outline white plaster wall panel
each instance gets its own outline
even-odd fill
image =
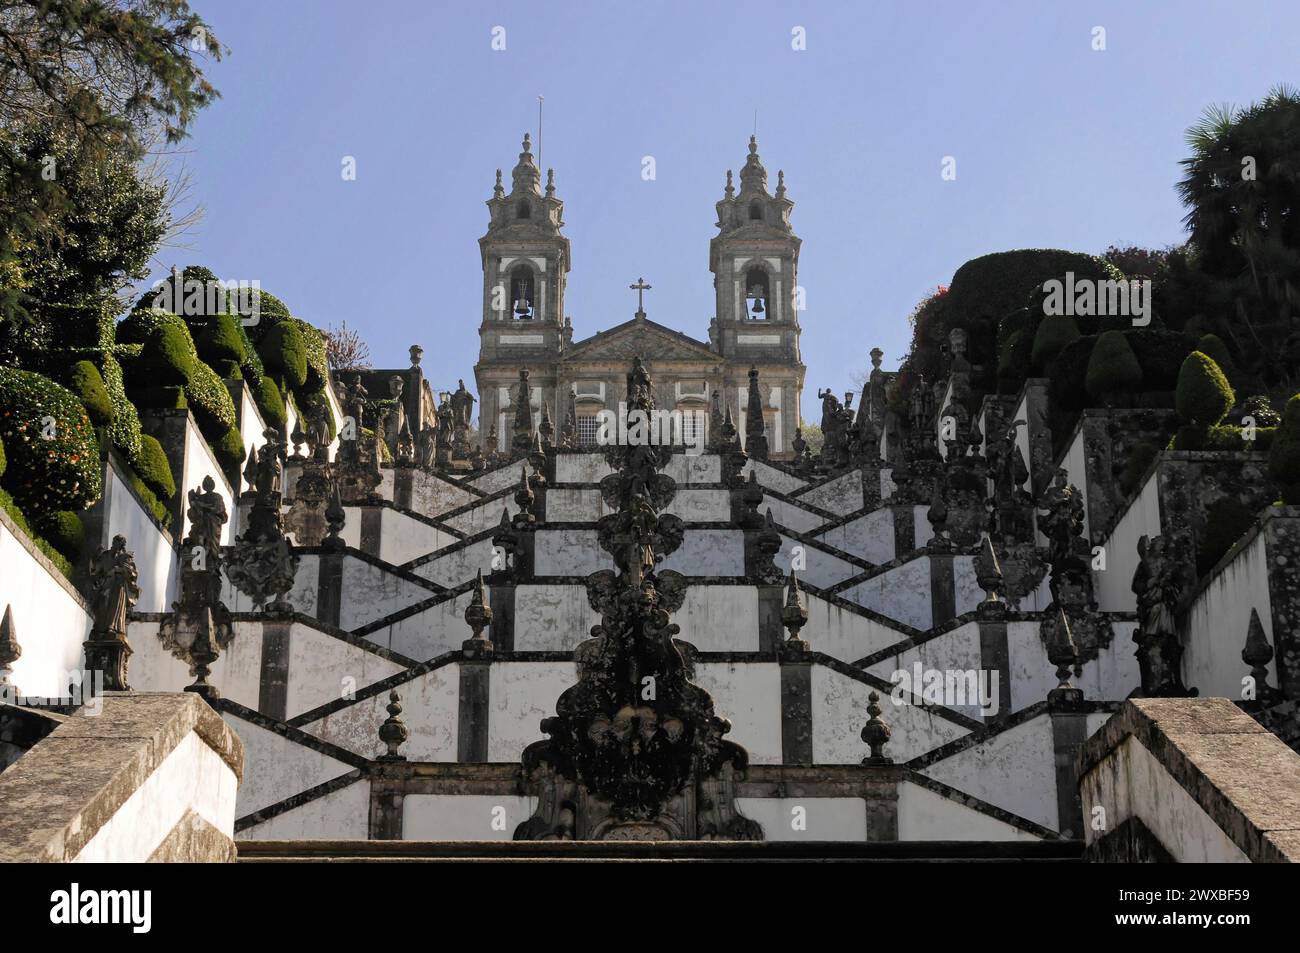
[[[472,599],[472,593],[466,591],[452,599],[442,601],[393,622],[368,634],[365,638],[371,643],[394,651],[417,661],[425,661],[461,647],[464,641],[472,636],[472,631],[464,620],[464,611]]]
[[[1030,471],[1031,471],[1021,486],[1026,488],[1031,485],[1034,477],[1032,470],[1034,464],[1029,445],[1029,425],[1015,428],[1015,437],[1017,446]],[[1027,394],[1018,404],[1012,421],[1029,421],[1028,400]]]
[[[75,599],[4,524],[0,524],[0,618],[8,606],[11,610],[15,634],[23,654],[13,665],[11,681],[20,693],[39,697],[66,696],[70,673],[81,669],[82,644],[90,632],[92,619]]]
[[[679,488],[673,499],[662,512],[675,515],[687,522],[731,522],[730,494],[727,490]]]
[[[519,466],[511,466],[507,465],[467,481],[472,486],[489,495],[514,486],[518,484],[520,477]]]
[[[932,626],[931,590],[929,557],[924,556],[892,568],[845,590],[841,594],[843,598],[868,608],[889,618],[924,631]]]
[[[427,672],[396,687],[403,709],[402,718],[411,734],[400,752],[412,761],[452,762],[457,760],[459,666],[453,663]],[[386,749],[376,733],[388,716],[389,692],[380,691],[304,726],[305,732],[367,758],[373,758]]]
[[[782,548],[774,558],[775,564],[785,573],[789,573],[791,556],[796,546],[803,552],[805,565],[797,571],[801,579],[819,588],[827,588],[862,571],[856,566],[827,552],[814,544],[805,543],[782,536]]]
[[[737,530],[687,529],[681,547],[667,556],[659,568],[675,570],[687,575],[728,576],[739,576],[744,574],[744,546],[743,531]]]
[[[866,712],[872,687],[824,666],[814,665],[812,671],[813,763],[856,764],[869,754],[869,747],[860,739],[860,733],[868,718]],[[881,717],[890,724],[893,733],[885,753],[899,763],[907,761],[968,733],[967,729],[920,706],[892,705],[887,693],[877,690],[884,713]]]
[[[345,523],[339,535],[346,545],[354,549],[360,549],[361,541],[361,508],[344,504]]]
[[[1089,699],[1124,699],[1140,686],[1140,670],[1137,662],[1132,634],[1136,628],[1136,623],[1116,621],[1111,624],[1115,635],[1110,645],[1100,649],[1097,659],[1086,664],[1082,675],[1075,683]]]
[[[771,663],[697,663],[695,683],[709,692],[714,701],[716,714],[731,721],[732,730],[724,737],[747,748],[750,762],[756,764],[778,764],[782,761],[779,665]]]
[[[385,467],[380,470],[381,481],[375,492],[384,499],[390,500],[394,497],[395,479],[395,470],[391,467]]]
[[[1050,716],[1042,714],[1029,721],[1010,728],[922,769],[923,773],[950,786],[1054,830],[1058,830],[1054,748]]]
[[[384,568],[359,559],[349,557],[344,559],[342,587],[340,602],[340,628],[352,630],[434,596],[434,592],[391,573]]]
[[[915,678],[915,666],[919,662],[922,667],[923,680],[926,669],[941,672],[976,673],[976,692],[985,692],[991,706],[987,712],[988,717],[998,713],[1000,684],[993,684],[991,673],[984,681],[981,655],[978,623],[970,622],[872,665],[869,671],[893,683],[897,672],[905,672],[909,678],[903,684],[911,687],[914,694],[923,696],[924,680],[918,685]],[[961,679],[960,690],[965,693],[965,704],[957,704],[955,697],[947,700],[947,706],[969,717],[981,719],[986,716],[978,695],[972,695],[970,679]]]
[[[818,841],[861,842],[867,840],[865,799],[846,797],[820,798],[761,798],[743,797],[736,800],[742,815],[756,821],[762,826],[765,841]]]
[[[443,513],[460,507],[476,499],[474,494],[431,473],[417,469],[412,472],[412,491],[411,508],[424,516],[437,517]]]
[[[556,455],[556,483],[596,483],[612,472],[601,453],[595,452],[561,453]],[[515,470],[514,483],[518,481],[518,474]]]
[[[955,612],[959,616],[974,610],[984,600],[984,592],[978,584],[974,568],[974,556],[956,555],[952,561]]]
[[[789,494],[807,485],[807,481],[789,474],[758,461],[749,460],[741,472],[747,479],[750,471],[756,472],[758,481],[762,486],[782,493]]]
[[[296,610],[307,615],[315,615],[319,584],[319,557],[314,554],[300,554],[293,585],[286,597]],[[222,581],[222,600],[231,612],[253,612],[256,608],[252,598],[232,585],[228,577],[223,572]]]
[[[178,743],[96,832],[74,858],[77,863],[145,862],[190,811],[227,835],[232,835],[235,817],[237,781],[233,770],[192,730]]]
[[[398,565],[451,545],[458,541],[456,537],[437,528],[411,518],[397,510],[381,508],[380,557],[391,564]]]
[[[1089,714],[1086,718],[1087,730],[1089,738],[1095,733],[1111,718],[1111,713],[1107,712],[1096,712]]]
[[[175,551],[168,535],[161,531],[137,502],[133,494],[112,468],[108,467],[104,490],[105,504],[108,514],[108,525],[103,545],[107,546],[115,535],[122,535],[135,558],[141,595],[134,609],[139,612],[160,612],[169,610],[175,598],[179,571]]]
[[[759,651],[758,593],[756,587],[728,585],[693,585],[688,587],[682,608],[673,614],[672,621],[682,628],[677,638],[692,644],[701,651]]]
[[[537,798],[511,795],[443,795],[408,794],[403,799],[403,823],[402,832],[404,840],[453,841],[467,841],[512,840],[515,828],[530,817],[536,808]]]
[[[914,541],[915,548],[919,549],[927,545],[934,538],[934,530],[928,518],[929,506],[914,506],[913,511],[913,519]]]
[[[892,478],[892,468],[882,468],[880,472],[881,500],[889,500],[896,491],[897,487]]]
[[[367,840],[369,835],[370,782],[362,778],[340,789],[307,802],[245,830],[236,835],[236,840]]]
[[[581,641],[590,638],[590,629],[600,621],[600,616],[590,606],[585,587],[580,585],[520,585],[515,590],[514,646],[516,651],[570,651]]]
[[[1153,537],[1161,533],[1161,515],[1158,487],[1159,465],[1157,465],[1135,499],[1120,519],[1104,544],[1107,570],[1094,573],[1095,590],[1099,608],[1105,611],[1135,611],[1137,599],[1131,588],[1132,579],[1138,564],[1137,543],[1142,535]],[[1244,645],[1244,627],[1241,640]]]
[[[914,783],[903,781],[899,786],[898,813],[898,838],[904,841],[1035,841],[1041,838]]]
[[[1014,712],[1046,699],[1048,692],[1057,687],[1058,681],[1054,675],[1056,666],[1049,663],[1037,622],[1007,622],[1008,656],[1008,666],[1011,678],[1011,703]]]
[[[402,670],[401,666],[353,644],[296,622],[291,626],[286,709],[290,718],[345,696]]]
[[[491,572],[494,549],[490,538],[484,538],[473,543],[449,551],[413,569],[413,573],[450,589],[475,578],[479,569],[486,575]]]
[[[239,737],[244,747],[243,781],[239,786],[236,817],[245,816],[351,771],[351,766],[316,750],[296,743],[279,734],[225,712],[223,718]]]
[[[1084,500],[1088,500],[1088,485],[1086,475],[1086,462],[1084,446],[1084,430],[1081,426],[1077,431],[1060,464],[1068,473],[1068,482],[1081,491]],[[1085,504],[1083,515],[1084,521],[1083,539],[1091,540],[1088,508]]]
[[[721,461],[719,456],[715,454],[692,455],[688,454],[674,454],[662,472],[676,480],[679,485],[686,485],[694,483],[721,483]]]
[[[217,687],[223,696],[254,710],[258,708],[260,697],[262,648],[262,625],[259,621],[239,620],[233,623],[235,636],[211,667],[209,682]],[[181,691],[195,681],[187,664],[176,659],[164,648],[158,635],[160,623],[153,621],[132,621],[128,627],[128,637],[133,653],[130,659],[128,680],[134,690],[174,692]]]
[[[815,650],[852,663],[902,641],[907,638],[899,632],[873,619],[867,618],[813,595],[805,593],[805,602],[810,616],[800,635]]]
[[[1140,742],[1130,735],[1105,760],[1082,779],[1080,787],[1085,813],[1091,816],[1093,806],[1104,807],[1111,830],[1131,817],[1138,817],[1179,863],[1249,863],[1249,859],[1182,786]],[[1088,826],[1087,836],[1090,841],[1100,836]]]
[[[534,569],[537,576],[584,576],[596,571],[614,568],[612,560],[597,544],[597,534],[595,530],[539,530],[534,533]]]
[[[881,564],[891,561],[895,558],[893,511],[883,507],[820,534],[817,538],[834,547],[876,564]]]
[[[856,469],[800,494],[799,500],[842,516],[848,515],[863,508],[863,487],[861,471]]]
[[[572,662],[502,662],[491,665],[489,671],[489,730],[488,761],[518,762],[524,749],[531,743],[545,738],[540,729],[540,720],[555,714],[556,701],[561,693],[577,682],[576,667]]]
[[[546,495],[546,517],[548,522],[593,522],[608,513],[599,489],[587,488],[561,488],[550,488]]]
[[[235,500],[224,475],[202,435],[190,416],[187,426],[185,444],[185,471],[183,476],[186,486],[179,485],[181,481],[178,473],[177,490],[182,494],[200,487],[205,477],[211,476],[215,483],[215,492],[221,496],[231,517],[222,528],[221,541],[223,545],[231,544],[238,531]],[[181,540],[188,534],[190,522],[183,509],[179,529],[173,525],[173,537]]]
[[[512,495],[479,504],[470,510],[442,520],[450,527],[469,536],[474,535],[499,526],[503,510],[513,516],[520,510]]]
[[[1276,648],[1273,633],[1265,536],[1256,534],[1197,596],[1186,614],[1183,665],[1185,686],[1199,688],[1201,695],[1242,699],[1242,678],[1249,674],[1249,667],[1240,659],[1249,627],[1251,609],[1257,610],[1268,642]],[[1268,666],[1270,686],[1277,687],[1276,654]]]
[[[244,459],[246,463],[254,448],[261,445],[266,427],[260,413],[251,395],[251,386],[245,386],[240,389],[240,403],[239,414],[240,434],[245,453]],[[232,488],[240,493],[247,487],[241,475],[239,487]]]
[[[792,502],[785,501],[772,497],[765,496],[758,509],[761,515],[771,511],[774,522],[780,526],[801,533],[809,533],[826,523],[825,518],[812,513]]]

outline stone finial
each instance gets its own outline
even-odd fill
[[[1083,700],[1083,692],[1071,684],[1071,677],[1079,663],[1079,653],[1072,635],[1070,623],[1064,608],[1059,606],[1056,617],[1045,620],[1042,624],[1049,627],[1047,642],[1047,653],[1049,662],[1056,666],[1057,687],[1048,693],[1048,702],[1054,704],[1077,704]]]
[[[555,193],[554,170],[553,168],[548,168],[547,173],[546,196],[549,198],[553,198]]]
[[[1274,649],[1268,642],[1257,610],[1252,607],[1245,645],[1241,654],[1242,661],[1251,668],[1250,675],[1254,682],[1255,700],[1268,704],[1277,700],[1281,693],[1267,684],[1268,674],[1267,664],[1274,658]]]
[[[789,649],[802,651],[808,649],[808,643],[799,638],[799,633],[808,620],[809,614],[795,572],[792,566],[788,579],[786,602],[782,610],[782,624],[789,634],[784,646]]]
[[[11,605],[6,605],[3,615],[0,619],[0,688],[6,688],[11,686],[10,676],[13,665],[22,654],[22,650],[17,638]]]
[[[414,344],[409,347],[409,355],[412,369],[418,368],[421,362],[423,350],[422,345]]]
[[[729,199],[734,196],[733,171],[729,169],[726,173],[726,182],[724,191],[727,198]]]
[[[535,496],[529,482],[527,464],[521,464],[521,478],[514,497],[520,511],[516,514],[515,521],[516,525],[534,523],[535,518],[531,511],[533,505],[535,501]]]
[[[381,725],[378,731],[379,738],[387,746],[387,752],[379,756],[376,760],[386,762],[406,761],[406,757],[398,753],[400,746],[408,740],[410,731],[400,717],[402,710],[399,693],[394,689],[389,695],[389,703],[386,710],[389,716]]]
[[[293,447],[292,459],[297,460],[301,460],[305,459],[305,455],[302,451],[302,447],[306,445],[307,441],[307,436],[302,427],[302,419],[300,415],[295,421],[294,427],[290,435],[290,440]]]
[[[751,459],[765,460],[769,457],[765,423],[763,415],[763,404],[759,381],[759,371],[753,364],[748,373],[748,387],[746,421],[746,442],[745,449]]]
[[[882,364],[884,353],[879,347],[871,349],[870,356],[873,370],[880,370]]]
[[[1003,574],[990,536],[986,533],[983,538],[980,549],[974,561],[974,568],[977,582],[985,594],[985,598],[977,607],[977,614],[982,618],[1005,617],[1007,607],[1001,596],[1005,589]]]
[[[327,535],[322,542],[322,547],[328,551],[339,552],[346,548],[346,544],[340,535],[346,521],[346,512],[342,504],[338,482],[332,481],[330,498],[325,514],[328,530]]]
[[[481,569],[479,568],[474,586],[471,590],[472,598],[464,613],[465,620],[472,630],[472,637],[463,643],[463,649],[467,654],[476,655],[488,653],[493,650],[493,643],[483,635],[484,631],[492,622],[493,612],[488,603]]]
[[[776,198],[785,198],[786,194],[786,189],[784,179],[784,174],[783,170],[778,170],[778,183],[776,191]]]
[[[893,763],[893,759],[884,754],[884,748],[893,733],[891,727],[879,717],[883,711],[879,705],[879,694],[874,690],[869,693],[869,703],[867,709],[869,720],[861,731],[860,737],[870,748],[870,754],[861,761],[865,765],[885,765]]]
[[[539,424],[537,433],[540,438],[540,444],[543,449],[553,447],[555,430],[549,412],[549,403],[543,401],[541,420]]]
[[[494,197],[499,198],[504,197],[504,191],[502,179],[502,169],[497,168],[495,174]]]

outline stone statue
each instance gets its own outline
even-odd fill
[[[125,640],[127,633],[127,616],[140,597],[137,569],[132,554],[126,550],[126,538],[120,534],[115,536],[109,549],[100,551],[90,564],[90,572],[93,595],[92,602],[94,613],[92,638]]]
[[[193,548],[202,547],[209,556],[219,554],[222,529],[228,518],[225,502],[222,496],[215,492],[215,482],[210,475],[204,478],[201,487],[202,492],[192,488],[187,495],[189,504],[186,515],[190,522],[190,529],[185,541],[187,546]]]
[[[471,423],[473,406],[477,399],[466,389],[464,382],[461,378],[458,382],[458,390],[449,398],[455,425],[459,427],[468,428]]]
[[[1132,590],[1137,597],[1138,626],[1133,633],[1141,679],[1142,693],[1145,697],[1185,697],[1196,692],[1189,692],[1182,681],[1180,666],[1182,647],[1176,623],[1176,611],[1183,589],[1184,569],[1170,538],[1163,536],[1151,538],[1143,535],[1137,545],[1140,561],[1132,582]]]
[[[309,421],[308,439],[315,459],[319,461],[327,460],[329,449],[332,439],[329,432],[330,428],[330,411],[328,406],[322,405],[317,413]]]
[[[421,428],[416,440],[416,453],[417,465],[421,468],[427,470],[432,469],[435,463],[438,440],[438,428],[427,424]]]
[[[269,496],[280,492],[281,488],[284,448],[280,440],[278,432],[273,428],[267,428],[264,432],[265,443],[257,452],[254,487],[259,496]]]

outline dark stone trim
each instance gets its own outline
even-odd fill
[[[286,717],[290,658],[290,648],[292,620],[274,619],[267,618],[262,621],[262,646],[258,709],[266,716],[282,720]]]
[[[784,588],[779,585],[757,585],[757,608],[759,628],[759,652],[776,652],[785,637],[781,614],[784,603]]]
[[[1042,838],[1047,841],[1069,841],[1058,832],[982,800],[913,770],[905,780],[927,789],[950,800],[1023,831]],[[1082,845],[1082,841],[1070,841],[1076,843]]]
[[[457,760],[464,762],[484,762],[488,760],[490,710],[489,705],[490,683],[490,660],[463,658],[460,662],[459,671]]]
[[[970,734],[955,739],[939,747],[919,755],[906,763],[909,768],[919,770],[929,765],[946,759],[1003,732],[1012,730],[1042,714],[1049,713],[1048,703],[1045,699],[989,724],[980,723]],[[1122,706],[1123,702],[1085,702],[1083,704],[1084,713],[1114,712]]]
[[[783,764],[813,764],[813,722],[811,688],[811,662],[783,658],[780,662],[780,700]]]
[[[915,541],[915,510],[911,504],[895,504],[889,506],[893,517],[895,562],[909,558],[905,554],[919,553]]]
[[[316,616],[324,624],[337,628],[340,624],[343,581],[344,554],[336,552],[322,552],[318,557]]]
[[[955,603],[954,558],[952,554],[942,553],[931,553],[929,558],[930,580],[931,626],[948,622],[956,617]]]
[[[412,509],[413,491],[413,471],[411,467],[394,467],[393,502],[397,509]]]
[[[1011,692],[1011,680],[1009,666],[1009,646],[1007,625],[1006,621],[979,621],[981,668],[998,674],[998,711],[991,717],[992,721],[1002,720],[1011,714],[1012,701]]]
[[[365,504],[361,509],[359,549],[364,553],[379,559],[381,550],[382,526],[382,508]]]
[[[489,637],[498,653],[513,651],[516,596],[517,588],[512,584],[494,584],[488,586],[489,598],[489,605],[492,610],[493,615],[489,631]]]
[[[424,662],[413,664],[404,671],[398,672],[358,689],[351,698],[338,698],[288,719],[284,724],[294,730],[377,695],[389,692],[429,672],[460,661],[463,653],[459,650],[450,651]]]
[[[301,730],[296,726],[305,722],[302,715],[287,721],[275,719],[224,697],[219,697],[208,702],[218,710],[280,735],[287,740],[311,749],[355,768],[366,768],[371,760]],[[357,700],[364,696],[357,692]],[[379,747],[378,735],[375,748]],[[343,700],[350,704],[354,701]]]
[[[259,810],[235,819],[234,832],[239,833],[265,821],[290,811],[302,805],[330,794],[363,780],[367,773],[361,769],[356,769],[300,792]]]
[[[1049,709],[1051,721],[1054,751],[1059,825],[1062,837],[1082,837],[1084,820],[1076,764],[1079,752],[1088,736],[1087,712],[1059,711]]]

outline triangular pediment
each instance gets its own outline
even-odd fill
[[[563,363],[594,362],[609,360],[630,360],[639,355],[645,362],[690,360],[716,362],[721,358],[704,343],[652,321],[635,319],[575,343],[567,350],[562,359]]]

